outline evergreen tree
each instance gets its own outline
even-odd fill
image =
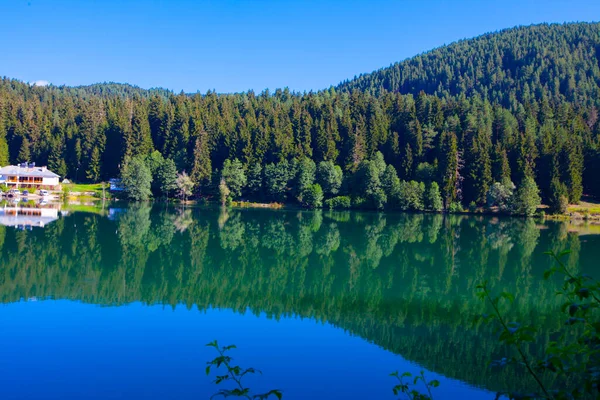
[[[208,138],[208,133],[201,131],[196,139],[193,154],[193,162],[190,176],[194,182],[198,191],[200,191],[209,184],[212,173],[212,166]]]
[[[262,174],[263,170],[261,164],[256,163],[249,167],[248,173],[246,190],[249,195],[259,199],[262,198],[263,180]]]
[[[453,203],[461,200],[461,193],[460,186],[461,182],[460,169],[461,164],[458,151],[456,134],[450,133],[445,133],[442,137],[441,152],[443,156],[440,166],[442,185],[442,193],[444,200],[445,208],[447,208]]]
[[[528,176],[526,176],[521,183],[516,192],[512,210],[513,213],[520,215],[530,216],[534,215],[541,202],[541,199],[539,195],[539,190],[533,178]]]
[[[156,172],[156,180],[158,183],[158,188],[161,194],[162,194],[168,198],[178,187],[177,179],[178,175],[175,163],[172,159],[165,159],[157,169]]]
[[[4,166],[9,164],[9,149],[8,144],[3,136],[0,136],[0,166]]]
[[[31,157],[30,152],[29,140],[25,137],[22,140],[20,149],[18,155],[18,159],[16,160],[20,163],[25,162],[29,162]]]
[[[101,166],[100,152],[97,146],[92,151],[91,157],[90,161],[89,166],[86,172],[86,177],[89,181],[94,182],[98,182],[100,178],[101,174],[100,170]]]
[[[443,201],[438,184],[436,182],[432,182],[427,190],[425,199],[426,210],[438,212],[443,210]]]

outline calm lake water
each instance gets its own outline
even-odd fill
[[[551,263],[544,251],[570,249],[569,265],[599,277],[600,235],[584,235],[573,225],[520,219],[409,214],[251,210],[225,210],[202,208],[182,210],[143,206],[112,208],[101,214],[74,212],[31,230],[0,225],[0,336],[3,350],[0,359],[0,395],[1,399],[206,399],[218,389],[204,373],[205,366],[216,354],[204,345],[213,340],[239,346],[231,354],[239,365],[259,368],[264,375],[247,379],[247,384],[257,392],[277,388],[284,392],[284,399],[393,399],[391,371],[425,372],[428,378],[442,382],[434,393],[436,399],[493,399],[496,391],[533,388],[531,380],[519,372],[490,370],[488,360],[506,355],[491,326],[473,325],[473,317],[487,309],[475,296],[475,286],[486,279],[494,292],[508,290],[515,294],[516,316],[540,326],[542,341],[562,323],[547,316],[561,302],[554,296],[556,282],[542,283],[542,273]]]

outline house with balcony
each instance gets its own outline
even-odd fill
[[[0,184],[16,189],[26,189],[31,188],[53,190],[59,189],[59,180],[60,176],[49,170],[45,167],[36,167],[34,163],[22,163],[16,166],[7,166],[0,168]]]

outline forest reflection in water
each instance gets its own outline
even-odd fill
[[[504,354],[491,327],[472,324],[473,316],[484,311],[484,304],[475,298],[475,285],[486,279],[494,292],[509,291],[515,294],[515,316],[541,326],[540,346],[562,322],[550,316],[560,302],[555,296],[557,282],[543,283],[541,278],[550,261],[543,251],[571,249],[568,266],[597,276],[600,236],[580,236],[566,223],[544,223],[531,219],[476,217],[434,214],[390,214],[288,210],[214,209],[209,208],[167,209],[143,204],[111,209],[108,217],[89,213],[74,213],[43,228],[26,231],[0,226],[0,299],[6,303],[32,297],[76,300],[89,303],[116,306],[134,302],[203,308],[220,308],[266,314],[275,319],[293,315],[328,322],[436,372],[493,391],[530,388],[528,379],[513,371],[491,371],[486,362]]]

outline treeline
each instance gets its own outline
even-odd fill
[[[396,67],[318,93],[293,93],[285,89],[260,93],[175,95],[167,91],[151,91],[115,84],[76,88],[56,87],[33,87],[7,78],[0,82],[0,164],[29,160],[48,165],[52,170],[75,181],[97,181],[119,176],[132,159],[145,160],[155,151],[174,164],[176,170],[190,176],[193,194],[226,200],[252,198],[274,201],[365,207],[403,207],[396,185],[404,197],[408,189],[430,194],[422,197],[423,208],[438,208],[437,186],[443,209],[490,205],[509,212],[528,214],[540,200],[558,211],[564,211],[567,203],[578,203],[583,193],[600,197],[600,124],[598,116],[598,69],[595,51],[600,44],[598,24],[572,24],[518,28],[451,45],[401,63]],[[380,78],[381,82],[405,82],[398,84],[377,83],[376,77],[393,71],[404,74],[402,78]],[[435,89],[426,82],[438,82],[442,90]],[[440,76],[451,72],[452,81]],[[152,194],[161,195],[160,187]]]

